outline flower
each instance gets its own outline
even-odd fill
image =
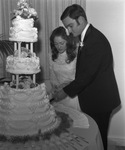
[[[37,13],[34,8],[31,7],[27,2],[27,0],[19,0],[17,4],[17,10],[15,9],[13,13],[14,13],[14,17],[12,18],[13,20],[16,16],[20,16],[25,19],[33,18],[35,20],[38,18]]]
[[[29,58],[37,56],[34,54],[36,53],[31,53],[30,50],[24,47],[21,47],[21,55],[20,53],[21,58],[25,58],[28,57]],[[16,57],[19,56],[19,51],[17,49],[14,53],[15,58]]]

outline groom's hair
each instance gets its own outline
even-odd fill
[[[84,18],[87,22],[87,19],[86,14],[84,10],[81,6],[77,4],[73,4],[73,5],[67,7],[62,14],[60,18],[62,20],[63,20],[67,17],[69,16],[69,17],[73,19],[78,20],[78,19],[80,16],[84,17]]]

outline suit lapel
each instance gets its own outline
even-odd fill
[[[85,36],[83,40],[83,43],[85,43],[90,34],[92,29],[92,26],[91,23],[87,31],[86,32]]]

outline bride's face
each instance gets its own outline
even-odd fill
[[[60,36],[56,36],[54,39],[54,44],[57,49],[59,53],[62,53],[66,51],[67,45],[66,47],[67,41]]]

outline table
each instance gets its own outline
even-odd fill
[[[89,121],[90,126],[89,129],[73,128],[70,129],[73,133],[79,136],[81,136],[85,138],[87,142],[88,141],[89,142],[88,145],[85,150],[104,150],[102,141],[101,137],[100,132],[96,123],[90,116],[86,115]]]
[[[89,116],[80,112],[74,110],[67,107],[67,108],[61,105],[57,105],[59,106],[54,106],[57,111],[68,113],[68,115],[72,118],[74,122],[73,126],[68,129],[68,135],[67,133],[64,137],[58,136],[60,137],[55,136],[53,139],[53,141],[47,140],[43,142],[42,140],[38,141],[29,141],[25,143],[18,143],[14,144],[10,142],[0,142],[0,150],[104,150],[103,147],[102,141],[98,127],[94,120]],[[80,142],[76,142],[75,140],[81,140]],[[51,144],[54,143],[53,145]],[[71,138],[72,137],[74,138]]]
[[[87,142],[88,140],[88,145],[82,150],[104,150],[102,140],[99,129],[96,123],[89,115],[85,114],[85,115],[88,119],[89,126],[88,128],[84,127],[84,125],[86,126],[87,124],[83,124],[83,128],[76,127],[72,127],[68,130],[73,133],[74,133],[74,134],[84,138]],[[60,109],[62,112],[62,108],[61,110],[59,106],[58,110]],[[66,112],[66,109],[63,110]],[[67,108],[68,110],[70,109],[68,108]]]

